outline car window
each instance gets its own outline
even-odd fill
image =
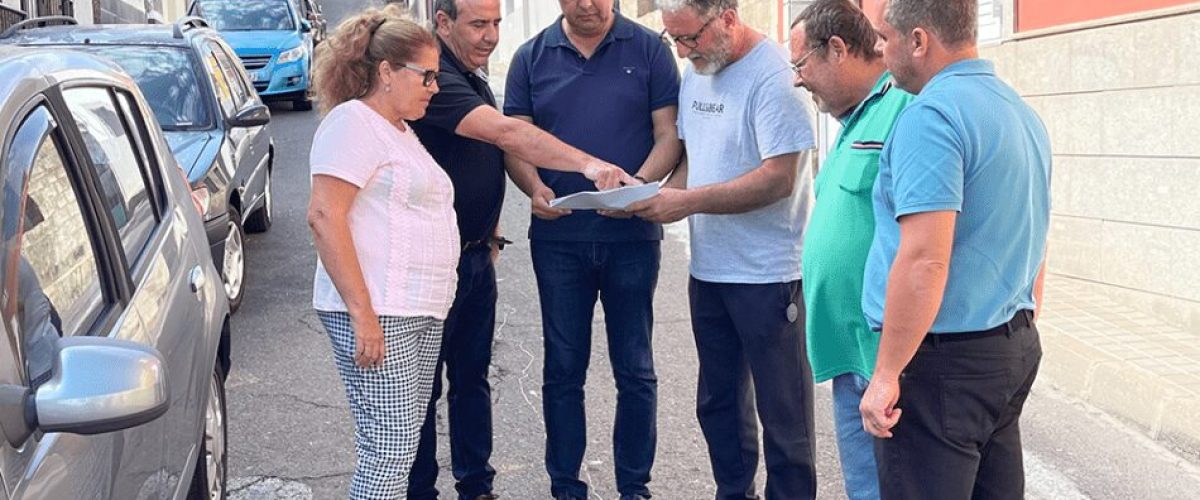
[[[215,55],[210,52],[205,57],[206,65],[216,93],[218,102],[223,110],[226,117],[232,117],[236,112],[237,104],[232,90],[224,71]]]
[[[68,174],[60,143],[54,134],[43,135],[28,169],[28,178],[23,196],[6,197],[5,210],[15,208],[20,215],[12,222],[20,226],[16,240],[20,248],[17,265],[17,292],[16,317],[24,346],[26,369],[32,386],[43,383],[50,377],[54,359],[54,340],[63,335],[87,334],[103,303],[100,274],[89,231],[74,187]],[[14,142],[39,138],[29,136],[18,131]],[[6,234],[9,221],[5,218]]]
[[[97,178],[104,204],[119,232],[127,262],[134,263],[148,241],[156,220],[146,184],[140,157],[124,119],[108,89],[94,87],[68,89],[63,92],[64,98],[78,126]]]
[[[217,42],[210,42],[211,49],[219,64],[225,77],[226,77],[236,105],[240,108],[249,98],[252,94],[248,88],[246,82],[242,76],[243,72],[240,68],[241,64],[235,64],[233,59]]]
[[[152,203],[156,209],[156,222],[161,220],[167,205],[164,194],[163,184],[158,168],[161,167],[153,141],[148,132],[152,122],[148,121],[140,106],[136,106],[130,94],[119,90],[115,94],[129,128],[134,131],[132,135],[134,143],[140,146],[140,158],[142,162],[142,173],[145,183],[150,189]]]
[[[214,127],[211,105],[207,101],[194,63],[187,49],[170,47],[79,45],[71,48],[106,56],[119,64],[137,83],[163,129],[168,131],[207,130]]]
[[[195,13],[204,18],[218,31],[232,31],[281,30],[290,31],[296,29],[288,0],[199,0],[195,5]]]

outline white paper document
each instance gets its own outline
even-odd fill
[[[585,210],[622,210],[636,202],[648,199],[659,193],[660,183],[653,182],[635,186],[627,186],[611,190],[596,192],[581,192],[555,199],[549,204],[553,208],[561,208]]]

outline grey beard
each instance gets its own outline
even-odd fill
[[[721,56],[707,59],[708,64],[702,69],[695,65],[693,60],[693,67],[696,73],[702,75],[711,76],[716,74],[722,70],[728,63],[728,56],[723,55]]]

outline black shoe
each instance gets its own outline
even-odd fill
[[[475,500],[498,500],[499,496],[495,494],[489,493],[478,495]]]
[[[624,495],[620,497],[620,500],[650,500],[650,497],[639,494],[635,494],[633,495]]]

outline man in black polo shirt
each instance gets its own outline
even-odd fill
[[[550,168],[582,173],[602,188],[639,183],[620,168],[575,149],[534,126],[499,113],[483,69],[499,38],[500,0],[437,0],[435,7],[436,32],[441,46],[439,92],[433,98],[423,119],[411,124],[424,145],[451,178],[455,191],[455,206],[463,249],[459,264],[457,295],[445,323],[441,360],[410,481],[408,498],[418,500],[437,498],[436,481],[437,475],[435,417],[436,400],[441,395],[441,373],[444,366],[449,387],[448,398],[452,467],[459,499],[491,500],[494,470],[488,463],[492,448],[491,395],[487,377],[493,340],[497,292],[494,263],[500,247],[497,229],[505,187],[504,152]]]

